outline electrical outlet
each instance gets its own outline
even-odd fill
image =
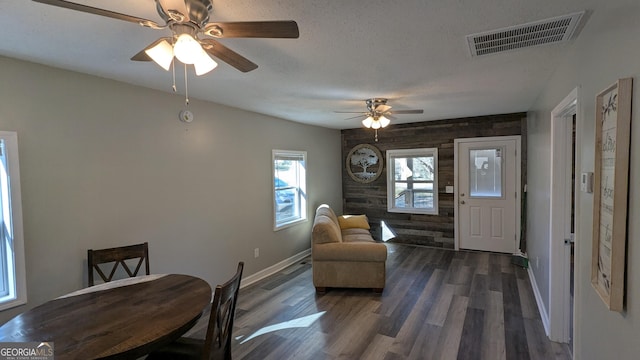
[[[254,251],[254,258],[258,258],[259,256],[259,248],[255,248]]]

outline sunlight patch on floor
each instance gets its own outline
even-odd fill
[[[391,228],[388,227],[384,221],[381,221],[381,229],[382,231],[381,240],[386,242],[387,241],[396,237],[396,235]]]
[[[260,329],[240,342],[241,345],[252,339],[265,334],[276,331],[291,328],[302,328],[311,326],[316,320],[326,313],[326,311],[322,311],[314,314],[299,318],[276,324],[264,327]],[[235,339],[239,340],[243,337],[240,336]]]

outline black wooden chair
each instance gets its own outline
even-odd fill
[[[146,275],[150,274],[148,250],[148,243],[146,242],[141,244],[97,250],[89,249],[87,254],[88,270],[88,286],[94,286],[94,270],[104,282],[110,282],[113,278],[120,265],[129,277],[134,277],[138,275],[144,262]],[[102,267],[99,265],[112,263],[111,268],[107,275],[103,270],[104,266]],[[128,266],[126,260],[133,260]],[[133,263],[135,267],[132,271],[130,266]]]
[[[211,310],[205,339],[196,339],[183,337],[165,347],[151,353],[145,360],[184,360],[189,359],[208,360],[212,359],[219,360],[231,360],[231,344],[233,327],[235,312],[243,269],[245,263],[239,262],[236,274],[228,281],[225,284],[216,286],[213,300],[211,304]]]

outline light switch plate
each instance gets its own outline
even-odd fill
[[[452,186],[446,186],[446,193],[454,193],[454,187]]]

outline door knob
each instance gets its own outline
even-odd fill
[[[461,203],[459,204],[465,204],[465,201],[463,200],[459,202]]]

